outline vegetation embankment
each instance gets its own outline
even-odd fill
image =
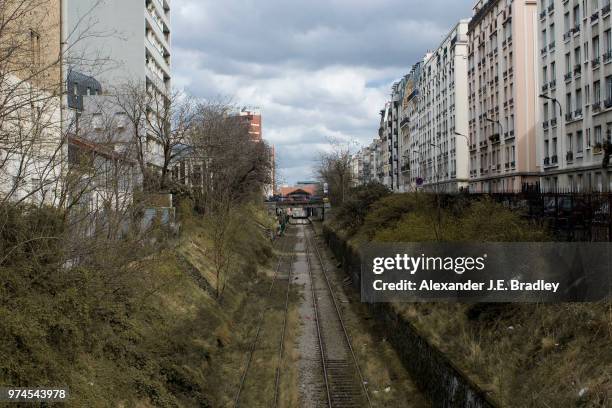
[[[255,217],[265,224],[268,219],[253,207],[244,208],[234,221],[241,227],[232,233],[231,251],[235,259],[228,268],[222,297],[216,297],[217,275],[210,257],[215,253],[205,217],[191,215],[189,206],[182,210],[183,231],[181,237],[147,245],[127,240],[116,242],[107,241],[103,250],[92,251],[87,263],[74,268],[62,263],[65,248],[59,240],[34,239],[27,243],[26,237],[34,233],[60,237],[65,224],[55,209],[2,208],[3,254],[11,253],[0,267],[0,383],[18,386],[69,386],[72,397],[67,406],[225,406],[233,396],[254,324],[252,317],[262,309],[269,282],[271,247],[258,224],[244,218]],[[188,264],[207,281],[206,285],[199,284],[187,270]]]
[[[465,372],[501,406],[525,407],[610,406],[612,401],[612,306],[608,303],[570,304],[510,304],[403,303],[391,305]],[[487,199],[473,200],[460,197],[442,196],[439,215],[436,195],[426,194],[389,194],[382,186],[372,185],[353,189],[341,208],[337,209],[330,226],[353,244],[370,241],[389,242],[443,241],[450,242],[532,242],[552,239],[547,231],[525,220],[521,215]]]

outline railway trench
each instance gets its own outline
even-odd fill
[[[263,315],[247,361],[242,377],[241,385],[233,406],[292,407],[318,408],[399,407],[426,407],[430,406],[414,385],[385,338],[378,338],[365,308],[345,282],[345,277],[333,267],[327,251],[309,220],[294,220],[288,231],[289,240],[284,243],[279,260],[277,280],[270,292],[270,311]],[[270,384],[254,386],[254,378],[261,377],[263,366],[256,361],[266,362],[268,373],[275,366],[275,377],[268,375]],[[282,304],[293,305],[297,315],[296,324],[288,323],[287,310],[282,318]],[[285,398],[290,395],[295,397],[290,401]]]

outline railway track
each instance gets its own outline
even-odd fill
[[[284,354],[284,346],[289,306],[292,271],[295,254],[293,248],[295,241],[287,234],[282,239],[281,251],[270,286],[267,292],[268,302],[267,306],[263,309],[258,321],[255,334],[249,350],[246,364],[241,376],[237,391],[234,400],[234,407],[239,407],[242,395],[248,380],[251,373],[253,358],[254,354],[258,351],[258,346],[260,338],[267,320],[268,314],[273,307],[273,291],[280,280],[285,279],[280,277],[284,268],[287,272],[286,294],[285,296],[282,326],[280,330],[280,337],[278,345],[278,354],[275,372],[275,379],[273,397],[273,407],[278,406],[279,390],[282,373],[282,365]]]
[[[315,319],[324,385],[325,385],[325,405],[331,408],[347,408],[368,407],[372,406],[366,383],[364,379],[351,343],[350,337],[343,321],[341,312],[335,297],[333,288],[330,282],[324,262],[316,242],[310,235],[314,235],[314,227],[304,229],[306,243],[305,248],[312,293],[314,315]]]

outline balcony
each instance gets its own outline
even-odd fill
[[[499,143],[500,141],[500,135],[498,134],[494,134],[489,137],[489,139],[491,142],[492,143]]]
[[[545,45],[541,50],[541,55],[545,55],[547,52],[547,48]]]
[[[542,123],[544,129],[547,129],[549,126],[549,121],[547,120]]]
[[[603,54],[604,63],[607,63],[611,61],[612,59],[612,50],[610,50]]]
[[[602,8],[602,16],[604,16],[610,13],[610,3],[607,4],[607,5]]]
[[[550,126],[553,127],[557,125],[557,118],[555,117],[554,119],[553,117],[550,121]]]
[[[557,164],[558,160],[558,159],[557,155],[552,155],[550,159],[552,165]]]
[[[543,161],[544,165],[545,166],[549,166],[550,164],[550,159],[549,157],[545,157]]]
[[[551,51],[555,49],[555,45],[556,45],[555,41],[551,42],[548,46],[548,49]]]
[[[598,55],[597,57],[591,60],[592,67],[595,68],[598,66],[599,66],[601,59]]]
[[[579,77],[581,74],[581,65],[578,64],[574,66],[574,75],[575,77]]]
[[[554,79],[550,81],[549,86],[549,87],[551,90],[556,88],[556,79]]]
[[[593,112],[597,112],[601,110],[601,103],[599,102],[595,102],[592,104],[592,108]]]
[[[571,81],[572,78],[572,74],[573,73],[569,72],[564,75],[564,78],[566,82],[567,82]]]
[[[542,92],[544,92],[548,90],[549,86],[548,82],[547,84],[546,82],[543,86],[542,84]]]
[[[599,18],[599,12],[597,11],[591,15],[590,19],[591,23],[592,23],[596,22]]]
[[[511,161],[510,166],[511,164],[511,168],[515,168],[516,165],[515,161]]]
[[[577,26],[573,28],[572,31],[572,32],[574,35],[579,33],[580,31],[580,26]]]
[[[582,118],[582,110],[581,108],[576,110],[575,109],[574,116],[577,120],[578,119]]]
[[[606,98],[608,99],[604,100],[604,107],[607,109],[611,107],[612,107],[612,98]]]
[[[570,40],[572,36],[572,32],[574,32],[570,29],[569,31],[563,34],[563,41],[566,42]]]
[[[543,10],[539,15],[540,19],[544,19],[546,16],[547,15],[546,10]]]
[[[550,3],[550,5],[548,7],[548,12],[549,14],[553,12],[554,10],[554,3]]]
[[[573,113],[571,112],[565,114],[565,118],[566,122],[568,122],[572,121],[573,117]]]
[[[574,158],[573,152],[572,151],[568,151],[566,154],[566,161],[568,162],[572,162]]]

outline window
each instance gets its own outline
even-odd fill
[[[577,110],[581,110],[582,108],[582,93],[581,89],[577,89],[576,92],[576,108]]]
[[[548,82],[548,77],[547,72],[548,74],[548,70],[547,66],[544,66],[543,69],[543,82],[544,84]]]
[[[592,45],[592,54],[594,59],[596,59],[600,57],[599,37],[600,36],[596,36],[593,38]]]
[[[573,151],[573,134],[569,133],[567,136],[567,150],[569,151]]]
[[[557,139],[556,137],[552,139],[552,150],[551,152],[553,156],[557,155]]]
[[[550,76],[551,80],[555,80],[556,76],[556,67],[555,62],[551,62],[550,69]]]
[[[575,5],[573,10],[574,24],[574,28],[579,28],[580,24],[580,10],[579,5]]]
[[[564,32],[567,33],[569,32],[571,28],[570,25],[570,15],[569,11],[564,14]]]
[[[600,81],[595,81],[593,85],[593,91],[594,103],[600,103],[601,99],[601,91],[600,86],[601,88]]]
[[[571,61],[570,53],[567,53],[565,56],[566,70],[566,74],[570,74],[572,72],[572,68]]]
[[[576,47],[574,51],[574,58],[575,64],[576,66],[580,66],[581,62],[581,50],[580,46],[578,47]]]
[[[568,113],[571,113],[572,111],[572,97],[571,93],[567,93],[566,96],[566,108]]]
[[[577,153],[582,153],[583,151],[583,133],[580,129],[576,134],[576,149]]]
[[[31,47],[32,59],[33,69],[37,70],[41,63],[41,43],[40,36],[35,30],[30,30],[30,37]]]
[[[548,122],[548,117],[549,109],[547,101],[543,106],[543,118],[544,122]]]
[[[601,145],[602,143],[602,130],[601,126],[596,126],[594,129],[595,145]]]
[[[605,31],[604,35],[605,41],[605,45],[604,43],[606,53],[608,53],[612,52],[612,29],[609,29]]]
[[[612,76],[607,76],[606,79],[606,101],[612,101]]]

